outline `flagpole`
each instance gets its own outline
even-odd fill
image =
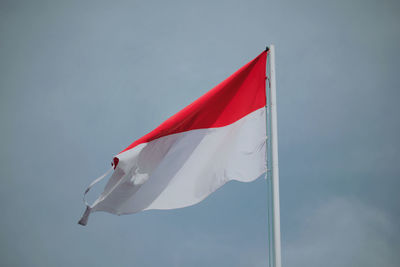
[[[280,223],[280,212],[279,189],[279,176],[278,153],[278,145],[277,122],[276,92],[275,58],[275,46],[271,45],[269,50],[270,60],[269,59],[270,65],[270,91],[269,99],[270,109],[271,140],[272,180],[272,211],[273,219],[272,223],[273,233],[273,257],[274,267],[281,267],[281,246]]]

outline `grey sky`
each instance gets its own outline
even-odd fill
[[[76,224],[84,209],[81,198],[84,187],[108,168],[113,155],[211,88],[257,55],[271,42],[276,45],[281,193],[282,253],[284,266],[398,266],[400,262],[399,192],[400,179],[400,144],[398,140],[400,125],[399,89],[400,5],[394,1],[64,1],[14,1],[0,0],[0,113],[1,131],[0,148],[0,266],[267,266],[266,187],[263,178],[251,183],[230,182],[197,206],[171,211],[151,211],[119,217],[103,213],[94,213],[87,228]],[[93,200],[101,185],[88,198]]]

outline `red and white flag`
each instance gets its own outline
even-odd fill
[[[87,208],[79,223],[85,226],[90,213],[97,211],[104,211],[120,215],[152,209],[171,209],[180,208],[196,204],[230,180],[249,182],[254,180],[266,172],[266,60],[268,51],[264,51],[221,83],[201,97],[168,119],[152,131],[134,142],[114,157],[113,164],[113,173],[100,197],[91,205],[87,205]],[[105,175],[93,181],[85,193]]]

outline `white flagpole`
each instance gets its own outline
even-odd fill
[[[273,257],[274,267],[281,267],[281,247],[280,224],[280,213],[279,190],[279,177],[278,154],[278,146],[277,123],[276,93],[275,59],[275,49],[274,45],[271,45],[270,50],[270,98],[269,102],[270,106],[271,122],[271,147],[272,151],[271,155],[272,159],[272,198],[273,202],[272,207],[273,221],[272,225],[273,229]]]

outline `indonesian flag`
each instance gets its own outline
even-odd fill
[[[266,60],[268,51],[264,51],[225,80],[207,93],[168,119],[152,131],[135,141],[113,158],[113,173],[99,198],[91,205],[87,205],[87,209],[78,224],[86,225],[90,212],[103,211],[119,215],[154,209],[174,209],[193,205],[201,201],[230,180],[249,182],[255,180],[266,171]],[[90,184],[85,193],[97,182],[105,177],[107,173]]]

